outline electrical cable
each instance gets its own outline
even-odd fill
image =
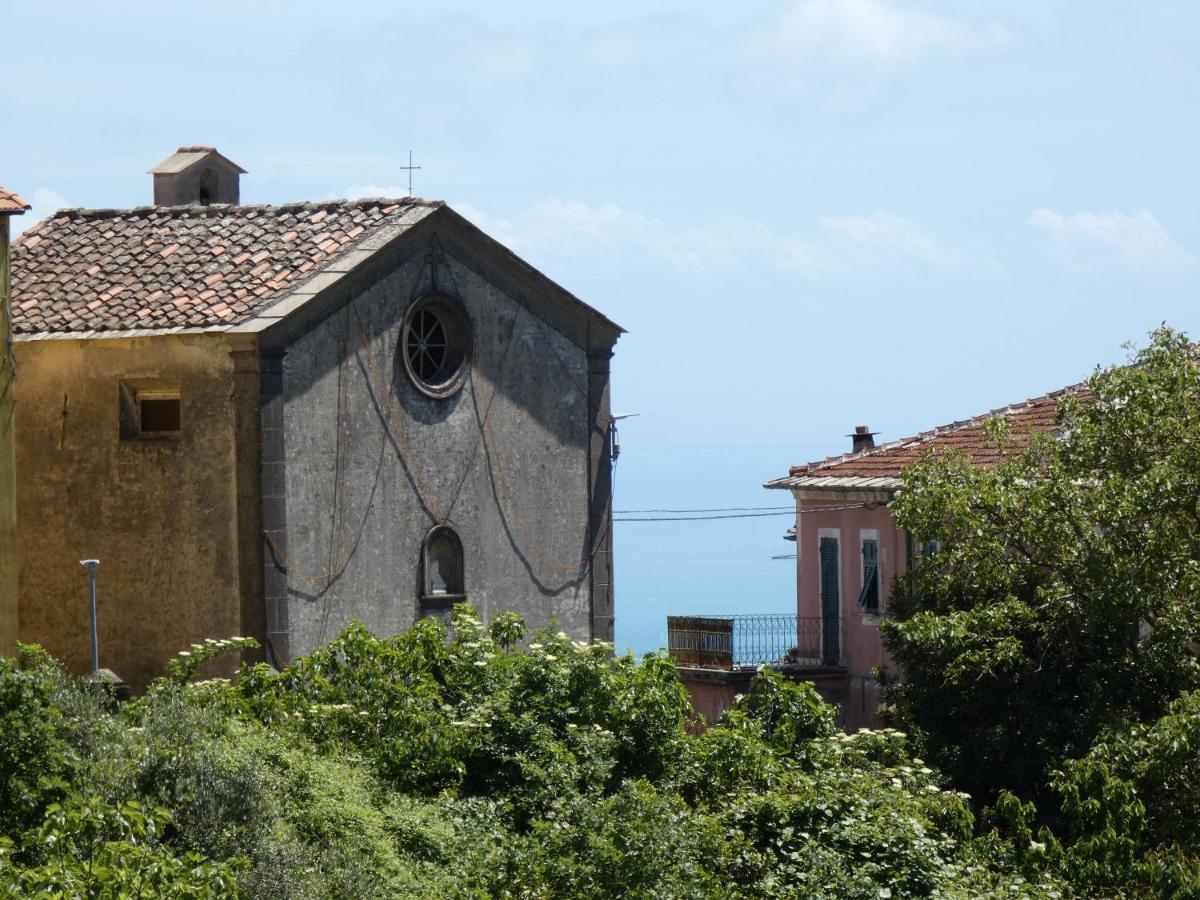
[[[746,507],[708,508],[686,509],[632,509],[614,510],[616,515],[664,513],[673,514],[744,512],[795,510],[794,504],[786,506]]]
[[[650,517],[616,518],[615,521],[622,522],[658,522],[681,521],[696,521],[726,519],[737,519],[767,517],[794,516],[796,511],[784,512],[738,513],[715,515],[681,516],[667,517]]]
[[[717,515],[658,517],[613,518],[617,522],[663,522],[686,521],[701,521],[766,517],[794,516],[797,512],[790,507],[788,512],[737,513]],[[802,508],[801,513],[829,512],[863,508],[877,508],[880,504],[877,500],[857,503],[832,506],[807,506]]]

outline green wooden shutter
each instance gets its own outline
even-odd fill
[[[880,607],[878,561],[878,541],[874,539],[865,539],[862,543],[862,558],[863,586],[859,598],[859,603],[866,612],[878,612]]]
[[[838,565],[838,538],[824,537],[820,539],[820,570],[822,633],[822,655],[824,664],[830,666],[839,665],[841,660],[840,635],[840,607]]]

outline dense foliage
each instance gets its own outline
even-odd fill
[[[811,688],[763,670],[716,727],[700,730],[669,659],[651,654],[640,661],[548,631],[527,640],[521,620],[504,615],[485,628],[468,607],[457,609],[452,630],[428,619],[396,638],[382,638],[356,626],[283,671],[245,665],[234,680],[195,681],[212,658],[249,649],[249,639],[210,641],[181,653],[143,698],[118,706],[100,685],[69,677],[36,647],[0,664],[0,896],[352,898],[383,897],[638,897],[653,898],[1200,897],[1200,372],[1187,339],[1163,329],[1129,366],[1098,371],[1085,392],[1063,399],[1061,433],[1026,442],[991,424],[1005,461],[986,471],[953,454],[932,455],[910,471],[894,509],[901,525],[940,544],[895,591],[885,641],[907,677],[888,686],[889,715],[900,729],[841,734],[834,711]]]
[[[920,750],[981,804],[995,804],[994,821],[1037,846],[1035,858],[1022,858],[1024,867],[1054,865],[1089,895],[1145,891],[1167,896],[1200,896],[1200,703],[1192,692],[1200,688],[1200,374],[1191,342],[1165,327],[1127,365],[1098,370],[1083,391],[1061,400],[1059,433],[1017,442],[1001,418],[991,422],[992,436],[1006,457],[995,470],[979,468],[955,453],[932,454],[906,473],[904,490],[893,505],[895,517],[911,533],[941,544],[895,590],[895,621],[884,627],[884,641],[906,676],[887,691],[894,723],[913,733]],[[1035,840],[1032,828],[1048,825]]]
[[[143,697],[118,709],[87,683],[68,678],[44,655],[28,649],[19,664],[0,660],[0,696],[5,732],[0,768],[6,836],[0,843],[0,895],[318,898],[435,897],[1058,897],[1066,891],[1054,875],[1022,865],[1020,849],[997,837],[976,839],[967,800],[908,750],[907,736],[895,731],[838,733],[833,710],[810,688],[764,671],[719,726],[697,734],[685,694],[668,659],[615,657],[610,645],[574,643],[563,634],[541,633],[524,646],[521,621],[506,616],[485,629],[466,608],[457,611],[452,638],[431,619],[392,639],[352,626],[331,644],[278,673],[260,665],[243,669],[235,680],[190,681],[208,658],[245,647],[244,641],[214,642],[188,650]]]

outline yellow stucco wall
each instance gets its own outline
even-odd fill
[[[19,341],[15,347],[20,376],[17,399],[18,527],[20,640],[41,644],[76,673],[90,669],[90,631],[84,558],[97,557],[100,661],[138,689],[162,671],[163,662],[192,642],[241,634],[243,623],[239,581],[236,382],[230,347],[218,334],[121,339]],[[119,393],[121,381],[177,385],[181,398],[182,432],[176,439],[122,440],[119,433]]]
[[[17,574],[15,529],[16,525],[16,489],[14,467],[14,371],[9,350],[11,319],[10,306],[9,251],[9,216],[0,215],[0,653],[10,653],[17,635]]]

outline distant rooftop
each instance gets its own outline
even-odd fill
[[[1012,439],[1019,447],[1037,433],[1054,431],[1058,426],[1058,402],[1067,394],[1090,396],[1086,383],[1079,383],[1053,392],[996,409],[975,417],[941,426],[914,436],[888,442],[869,449],[830,457],[790,468],[788,476],[768,482],[767,488],[894,489],[902,487],[902,470],[918,461],[930,450],[956,450],[966,453],[975,465],[993,467],[1001,461],[1003,455],[985,433],[984,422],[998,416],[1008,419]]]
[[[31,208],[28,203],[15,193],[0,186],[0,215],[22,214],[25,211]]]

